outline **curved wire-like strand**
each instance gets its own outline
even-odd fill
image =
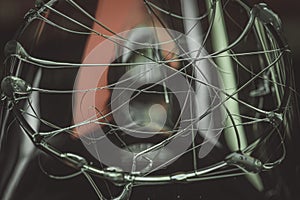
[[[194,51],[186,52],[177,42],[182,35],[167,42],[175,42],[179,49],[184,52],[173,59],[161,58],[157,56],[153,58],[146,55],[141,52],[131,49],[121,43],[125,41],[134,44],[142,45],[155,51],[155,45],[163,43],[146,44],[128,40],[120,35],[114,32],[108,27],[98,21],[76,3],[71,0],[66,1],[72,5],[94,22],[115,35],[115,39],[100,33],[57,10],[49,4],[45,4],[44,9],[47,8],[56,14],[86,30],[86,32],[69,29],[50,20],[43,16],[39,10],[35,18],[69,33],[86,35],[91,34],[95,34],[108,39],[115,44],[134,52],[134,53],[147,59],[147,61],[139,63],[98,63],[98,64],[58,62],[54,61],[35,58],[28,54],[28,58],[21,55],[13,54],[8,57],[14,59],[12,62],[25,62],[41,68],[54,69],[89,67],[122,67],[130,65],[155,64],[159,64],[175,72],[169,77],[165,77],[157,83],[145,88],[139,90],[135,89],[118,87],[119,82],[101,87],[75,90],[59,90],[34,87],[30,89],[39,93],[60,94],[86,93],[106,89],[124,91],[133,91],[137,93],[129,100],[125,102],[114,110],[104,114],[94,106],[95,114],[76,124],[66,127],[61,128],[40,117],[35,111],[30,103],[30,99],[24,98],[14,99],[15,102],[28,99],[29,105],[33,112],[33,114],[26,111],[26,109],[19,109],[21,115],[26,114],[39,120],[45,125],[54,129],[53,131],[35,133],[32,138],[37,135],[42,137],[46,142],[39,144],[44,148],[48,141],[46,140],[58,135],[63,132],[74,134],[74,130],[78,127],[93,124],[110,127],[109,131],[105,133],[106,135],[98,137],[81,136],[93,143],[93,140],[100,140],[108,134],[114,134],[125,147],[129,146],[117,135],[116,131],[121,130],[144,134],[155,133],[148,131],[142,131],[134,130],[129,127],[121,127],[107,120],[107,117],[115,112],[122,106],[128,103],[142,93],[155,94],[164,94],[169,95],[169,91],[152,91],[151,89],[176,75],[182,75],[189,80],[189,89],[193,90],[192,81],[197,82],[211,90],[217,96],[214,98],[220,98],[220,94],[225,94],[226,98],[214,105],[214,104],[209,105],[205,113],[199,116],[192,117],[183,121],[190,124],[184,129],[179,131],[174,130],[166,132],[172,136],[136,154],[135,159],[151,151],[159,150],[170,141],[179,137],[187,137],[186,132],[194,131],[193,126],[205,117],[211,114],[214,110],[224,107],[227,112],[225,118],[230,118],[232,125],[211,129],[219,132],[212,137],[218,137],[222,132],[222,130],[233,127],[236,133],[238,143],[240,143],[236,127],[262,123],[269,123],[273,129],[263,137],[259,138],[243,149],[238,144],[240,152],[250,154],[262,145],[276,133],[280,139],[280,143],[277,149],[283,148],[283,155],[274,161],[272,155],[265,155],[269,158],[263,165],[264,170],[269,170],[281,163],[284,158],[286,153],[284,141],[285,137],[271,119],[270,114],[286,115],[289,110],[289,105],[287,105],[282,113],[275,109],[271,111],[264,110],[261,99],[257,107],[234,97],[237,94],[248,86],[255,80],[260,79],[269,83],[282,87],[286,90],[295,91],[291,86],[285,87],[282,76],[275,80],[263,76],[271,69],[277,70],[276,72],[280,74],[283,69],[279,66],[282,61],[283,57],[290,50],[283,48],[276,48],[268,50],[248,52],[246,53],[235,53],[232,49],[244,39],[250,31],[257,16],[251,12],[248,23],[237,39],[226,48],[216,52],[209,54],[203,56],[201,53],[208,38],[211,30],[211,22],[201,48],[195,51],[198,54],[194,57],[190,56]],[[206,141],[199,144],[193,143],[191,147],[181,154],[167,161],[161,165],[140,176],[132,174],[123,173],[124,183],[128,183],[124,188],[123,192],[116,199],[124,199],[126,195],[130,194],[131,188],[135,185],[135,181],[145,182],[147,184],[165,182],[179,181],[187,182],[217,179],[248,174],[246,171],[239,173],[234,173],[241,170],[241,168],[227,169],[225,160],[202,170],[197,167],[195,157],[193,155],[194,172],[183,172],[178,175],[160,176],[147,176],[183,155],[193,151],[195,156],[195,150],[210,141]],[[203,81],[195,77],[194,70],[191,75],[187,73],[188,66],[193,68],[202,74],[201,70],[195,67],[195,62],[206,59],[210,60],[225,56],[232,57],[238,67],[248,73],[252,77],[231,94],[229,94],[223,89],[210,83],[207,79]],[[53,178],[60,179],[71,178],[83,173],[96,193],[99,199],[105,199],[105,198],[90,175],[94,173],[105,179],[110,180],[111,176],[116,175],[112,172],[103,170],[99,170],[88,164],[83,164],[80,171],[73,174],[60,177],[53,175],[46,174]],[[240,61],[239,57],[246,56],[261,55],[263,54],[274,55],[273,59],[257,73]],[[151,10],[152,18],[156,17],[163,27],[167,27],[153,9],[178,19],[189,20],[202,20],[215,10],[211,7],[203,16],[192,18],[184,17],[164,10],[148,0],[144,0],[146,6]],[[223,104],[230,99],[236,101],[242,106],[256,112],[256,117],[232,113]],[[168,64],[172,62],[185,62],[189,62],[179,70],[171,68]],[[62,154],[58,151],[52,151],[51,153],[60,158],[70,159],[67,154]],[[144,75],[145,71],[122,81],[131,81]],[[244,120],[237,123],[233,121],[234,116]],[[176,122],[177,126],[180,122],[180,118],[182,114],[182,109]],[[190,103],[187,97],[184,101],[184,107]],[[212,66],[220,73],[224,73],[215,65]],[[222,55],[223,52],[229,50],[232,52],[227,55]],[[185,91],[176,91],[171,94],[181,93]],[[135,172],[135,165],[132,165],[132,172]],[[204,128],[199,131],[207,131],[209,128]],[[187,178],[180,180],[180,176]],[[21,122],[20,126],[26,129]],[[187,32],[192,30],[196,25]],[[148,160],[150,164],[152,160]]]
[[[144,0],[145,3],[150,6],[163,13],[175,18],[185,20],[202,20],[208,16],[209,15],[209,11],[203,15],[199,17],[184,17],[180,15],[173,13],[170,11],[165,10],[161,8],[155,4],[147,0]]]

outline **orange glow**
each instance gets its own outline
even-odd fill
[[[93,27],[94,30],[108,36],[112,36],[115,34],[141,26],[149,26],[162,27],[159,21],[154,17],[149,14],[143,2],[139,0],[103,0],[98,2],[95,18],[105,26],[106,26],[115,33],[110,32],[98,24],[94,22]],[[77,100],[81,102],[75,102],[75,107],[74,122],[79,123],[96,114],[99,117],[105,115],[110,112],[107,107],[108,102],[112,92],[108,89],[100,89],[92,94],[86,94],[82,93],[77,95]],[[83,59],[83,63],[99,63],[99,57],[101,57],[101,62],[110,63],[112,62],[115,55],[115,46],[109,45],[104,45],[100,48],[96,47],[107,39],[106,38],[93,34],[88,39],[84,53]],[[109,66],[100,66],[102,67],[84,68],[80,69],[79,73],[78,73],[76,89],[83,89],[94,88],[93,82],[98,81],[97,87],[100,88],[108,85],[108,80],[107,78]],[[176,59],[176,55],[173,53],[176,48],[176,44],[173,42],[163,45],[168,45],[162,48],[165,49],[170,49],[171,52],[164,50],[161,55],[167,60],[172,59]],[[165,31],[162,33],[158,33],[158,41],[171,41],[172,39],[170,35]],[[94,128],[90,127],[80,128],[80,131],[76,130],[81,134],[84,134]],[[170,62],[169,66],[178,69],[179,67],[179,62]],[[110,114],[104,119],[98,121],[103,122],[107,122],[113,120]],[[90,108],[89,105],[94,105],[94,108]],[[84,101],[80,100],[85,97]]]

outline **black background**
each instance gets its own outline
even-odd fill
[[[285,33],[288,41],[293,53],[293,66],[295,74],[296,84],[296,88],[299,93],[300,89],[300,26],[300,1],[294,0],[265,0],[266,3],[279,15],[282,20]],[[15,33],[23,21],[23,17],[28,10],[34,6],[34,0],[0,0],[0,25],[1,29],[0,34],[0,72],[3,67],[4,54],[3,51],[6,42],[13,38]],[[257,2],[262,2],[259,0],[248,0],[250,4]],[[299,158],[298,152],[296,152],[292,155]],[[298,136],[296,139],[300,138],[299,137],[299,130],[295,130]],[[298,178],[300,169],[298,165]],[[297,186],[299,188],[299,184],[295,183]],[[300,144],[299,140],[296,144]],[[299,147],[295,148],[299,150]]]
[[[300,15],[300,1],[294,0],[267,0],[263,1],[257,0],[248,0],[249,3],[264,2],[268,4],[280,17],[282,20],[285,33],[293,53],[293,62],[296,79],[297,90],[300,91],[300,79],[298,78],[300,74]],[[4,56],[3,49],[7,41],[13,38],[14,34],[17,30],[23,20],[23,17],[28,10],[34,6],[34,0],[0,0],[0,25],[1,29],[0,34],[0,63],[3,63]]]

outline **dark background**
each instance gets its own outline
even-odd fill
[[[293,53],[293,65],[295,74],[297,90],[300,91],[300,65],[300,1],[294,0],[265,0],[266,3],[279,15],[282,20],[285,33],[288,41]],[[28,10],[34,6],[34,0],[0,0],[0,25],[1,29],[0,34],[0,72],[3,65],[4,55],[3,50],[6,42],[13,38],[15,33],[20,26],[23,21],[23,17]],[[248,0],[249,3],[261,2],[263,1],[257,0]],[[293,156],[297,156],[299,158],[298,152],[295,152]],[[300,174],[300,169],[298,165],[298,178]],[[299,130],[296,130],[296,134],[298,135]],[[296,144],[300,144],[299,140]],[[298,183],[294,183],[297,185],[299,186]],[[299,150],[299,147],[295,148]]]
[[[286,35],[288,41],[293,53],[294,68],[296,77],[296,81],[298,92],[300,88],[300,81],[298,77],[300,74],[300,67],[299,69],[300,61],[300,1],[294,0],[263,0],[265,1],[257,0],[248,0],[249,3],[258,2],[265,2],[281,17]],[[31,8],[34,6],[34,0],[0,0],[0,25],[1,29],[0,36],[0,63],[3,64],[4,55],[3,50],[5,43],[9,40],[13,38],[14,34],[22,22],[24,14]]]

